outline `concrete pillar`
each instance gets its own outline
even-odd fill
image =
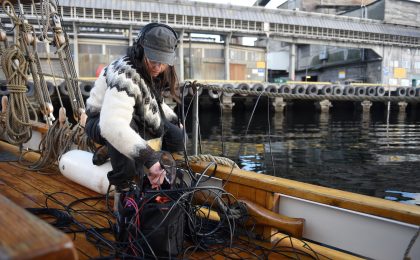
[[[230,80],[230,43],[232,35],[232,33],[228,33],[230,34],[226,35],[225,42],[224,56],[225,58],[225,80]]]
[[[231,96],[227,96],[223,95],[221,97],[221,101],[222,101],[220,105],[223,110],[231,110],[233,108],[234,104],[232,101],[232,97]]]
[[[370,131],[371,114],[369,110],[365,111],[363,111],[361,117],[361,132],[362,137],[367,138],[368,138]]]
[[[332,105],[330,101],[326,99],[318,102],[315,102],[315,104],[316,108],[322,112],[329,112],[330,107],[332,107]]]
[[[371,118],[370,111],[363,111],[362,116],[362,128],[365,129],[369,129]]]
[[[183,82],[185,78],[184,77],[184,30],[183,28],[179,34],[179,41],[178,50],[179,57],[178,55],[179,61],[179,69],[178,77],[180,82]]]
[[[133,45],[132,29],[132,25],[129,26],[128,41],[128,45],[131,46]]]
[[[320,113],[319,114],[319,130],[322,136],[324,136],[328,135],[330,114],[329,111],[324,111]]]
[[[274,108],[275,112],[282,113],[283,113],[284,110],[287,104],[282,97],[275,97],[273,102],[272,103],[272,104]]]
[[[372,102],[367,100],[365,100],[361,102],[361,107],[362,105],[363,112],[369,112],[372,105]]]
[[[397,116],[397,120],[399,124],[404,124],[406,119],[407,115],[406,111],[402,111],[400,110]]]
[[[408,103],[404,101],[400,101],[402,102],[398,102],[399,110],[399,112],[405,112],[406,110],[406,106],[407,108]]]
[[[295,73],[296,67],[295,69],[296,59],[296,44],[292,43],[291,42],[289,49],[290,47],[289,56],[290,54],[289,61],[289,76],[290,80],[294,81],[295,79]]]
[[[79,58],[78,47],[78,27],[74,21],[73,24],[73,52],[74,58],[73,56],[75,69],[77,75],[81,75],[79,73],[79,63],[78,56]]]
[[[269,35],[269,33],[266,33],[267,40],[266,44],[265,53],[265,82],[268,82],[268,61],[269,45],[270,40]]]

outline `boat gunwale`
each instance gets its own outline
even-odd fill
[[[409,205],[380,198],[340,190],[292,180],[274,176],[266,175],[226,166],[218,165],[214,176],[223,180],[239,184],[257,188],[270,192],[283,194],[320,203],[332,206],[355,211],[420,226],[420,207],[415,205]],[[196,162],[189,164],[195,172],[203,172],[208,166],[209,162]],[[215,169],[212,165],[206,172],[211,172]]]

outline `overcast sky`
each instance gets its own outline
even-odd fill
[[[251,6],[257,1],[255,0],[194,0],[192,1],[206,2],[227,4],[238,5],[247,6]],[[266,8],[271,8],[275,9],[278,6],[286,1],[287,0],[272,0],[267,4]]]

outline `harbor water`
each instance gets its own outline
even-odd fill
[[[289,106],[283,114],[267,109],[267,100],[261,101],[253,114],[253,107],[235,106],[232,111],[221,111],[216,105],[200,109],[200,153],[209,153],[233,158],[242,169],[323,186],[407,203],[420,205],[420,176],[419,172],[420,160],[420,111],[410,107],[405,113],[392,106],[388,114],[386,104],[374,105],[369,113],[364,113],[353,106],[342,106],[336,103],[329,113],[318,113],[312,103]],[[187,129],[191,129],[191,118],[188,117]]]

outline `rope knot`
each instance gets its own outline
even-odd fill
[[[8,89],[10,93],[26,93],[27,91],[27,87],[24,85],[17,85],[9,84],[8,86],[7,84],[7,89]]]

